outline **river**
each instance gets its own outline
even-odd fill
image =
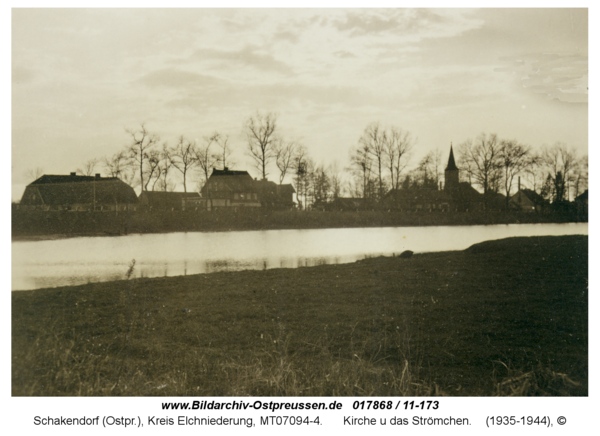
[[[567,224],[521,224],[474,226],[405,227],[289,230],[172,233],[160,234],[136,234],[114,237],[84,237],[42,241],[12,241],[12,290],[27,290],[125,279],[134,259],[131,277],[148,277],[173,276],[248,269],[292,268],[322,264],[345,263],[372,256],[398,254],[406,250],[421,252],[463,250],[478,242],[516,236],[528,236],[588,234],[588,223],[571,223]]]

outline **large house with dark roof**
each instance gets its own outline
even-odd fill
[[[94,176],[78,176],[75,172],[68,175],[44,175],[28,185],[25,190],[19,205],[20,209],[30,210],[97,211],[119,211],[132,210],[138,204],[138,199],[132,187],[115,177],[101,177],[99,173]]]
[[[229,170],[226,166],[223,170],[213,169],[210,177],[201,190],[202,204],[205,209],[210,210],[229,208],[236,210],[243,208],[267,207],[273,209],[288,209],[294,207],[293,196],[296,190],[290,185],[279,185],[267,180],[258,181],[252,178],[247,171]]]

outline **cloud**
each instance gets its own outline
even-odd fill
[[[378,33],[383,32],[397,28],[399,24],[397,17],[385,17],[371,13],[367,14],[349,13],[347,16],[345,21],[338,20],[334,22],[336,28],[341,31],[352,30],[351,34],[354,36],[361,34],[374,33]]]
[[[143,76],[139,81],[144,84],[150,87],[163,87],[180,88],[199,87],[201,88],[212,87],[223,83],[223,80],[214,77],[181,70],[171,69],[161,69]]]
[[[535,93],[547,95],[548,99],[556,99],[562,102],[573,103],[588,103],[588,56],[538,53],[521,56],[505,57],[503,61],[510,63],[510,66],[494,69],[498,72],[507,72],[517,74],[523,87]]]
[[[356,12],[351,12],[346,15],[345,19],[338,19],[333,21],[333,25],[340,31],[350,31],[350,36],[360,36],[370,34],[381,34],[385,33],[402,34],[406,34],[420,31],[424,29],[431,29],[446,24],[450,24],[456,19],[450,16],[445,17],[432,10],[426,9],[393,9],[389,10],[376,10]]]
[[[211,49],[199,49],[194,54],[195,58],[203,60],[211,60],[209,59],[223,60],[242,65],[258,69],[264,71],[270,71],[279,73],[285,75],[292,75],[293,71],[290,66],[278,60],[274,56],[267,54],[257,53],[258,49],[252,46],[247,46],[239,50],[233,51],[227,51]]]
[[[285,40],[293,43],[297,43],[299,39],[299,33],[295,33],[288,30],[283,30],[285,31],[279,31],[275,33],[273,37],[277,41]]]
[[[298,84],[292,85],[272,83],[274,84],[262,85],[232,84],[226,87],[218,87],[187,92],[185,96],[176,96],[168,102],[168,106],[173,108],[184,107],[198,110],[209,108],[227,108],[249,106],[248,110],[253,110],[252,105],[260,102],[260,106],[284,110],[296,103],[302,106],[317,105],[330,108],[337,105],[341,105],[355,108],[359,107],[388,105],[392,103],[393,97],[389,95],[373,94],[358,87],[342,86],[314,86]]]
[[[356,58],[357,56],[352,53],[351,53],[347,51],[341,50],[334,53],[333,53],[336,57],[344,59],[349,58]]]

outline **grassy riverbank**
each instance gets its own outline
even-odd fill
[[[59,211],[44,212],[40,211],[12,211],[12,240],[33,240],[56,237],[119,235],[129,233],[153,233],[207,231],[302,229],[377,227],[420,226],[477,225],[532,223],[548,223],[587,222],[587,217],[555,212],[542,214],[511,212],[471,212],[449,213],[434,212],[362,211],[327,212],[311,211],[277,211],[248,208],[247,210],[235,212],[227,210],[220,210],[211,212],[179,211],[134,212],[130,213],[98,212],[94,213]]]
[[[132,280],[44,290],[12,292],[12,395],[316,395],[587,395],[588,371],[588,294],[587,237],[581,236],[515,238],[478,244],[465,251],[419,254],[407,259],[377,257],[350,264],[261,271],[244,271],[180,277]]]

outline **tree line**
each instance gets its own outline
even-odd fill
[[[266,179],[273,167],[277,169],[276,180],[281,184],[287,179],[291,179],[301,208],[323,204],[343,196],[358,197],[378,202],[392,189],[442,189],[444,171],[448,151],[437,149],[430,151],[413,165],[412,163],[417,141],[410,132],[395,126],[383,126],[378,121],[368,124],[357,142],[349,151],[349,166],[343,167],[337,160],[328,165],[318,164],[311,158],[305,145],[298,139],[287,139],[282,135],[276,114],[256,112],[245,121],[241,132],[246,141],[245,151],[262,179]],[[551,146],[543,145],[539,151],[514,139],[502,139],[498,135],[482,133],[457,145],[454,149],[457,164],[461,171],[461,181],[469,182],[485,195],[502,193],[507,199],[516,192],[516,180],[522,180],[521,185],[533,190],[549,201],[558,202],[574,198],[586,189],[588,184],[588,156],[578,157],[574,149],[559,141]],[[102,166],[106,175],[119,178],[140,191],[173,191],[182,185],[184,193],[188,191],[192,181],[197,192],[208,179],[213,168],[233,167],[237,163],[231,158],[234,151],[228,134],[214,132],[195,141],[181,134],[171,146],[142,124],[136,129],[125,129],[130,141],[118,152],[111,156],[87,161],[76,171],[83,175],[93,175],[98,167]],[[30,178],[41,175],[41,168],[28,171]]]
[[[517,190],[517,183],[521,180],[521,187],[530,189],[549,202],[561,202],[576,198],[588,188],[588,155],[578,157],[575,149],[560,142],[550,145],[543,145],[539,151],[514,139],[502,139],[496,134],[481,133],[474,139],[468,139],[453,149],[462,182],[469,182],[487,197],[497,194],[504,194],[507,208],[509,199]],[[396,127],[384,128],[378,123],[371,123],[365,129],[356,146],[350,150],[351,171],[354,176],[354,191],[364,198],[379,200],[391,189],[443,189],[443,177],[448,154],[437,149],[430,151],[411,169],[410,162],[416,141],[406,132]]]

